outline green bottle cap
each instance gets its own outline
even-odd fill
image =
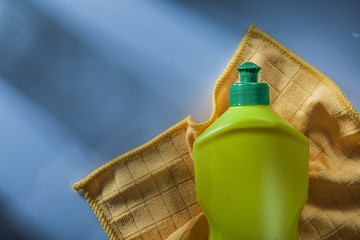
[[[231,85],[230,90],[230,106],[249,105],[269,105],[270,102],[269,97],[269,87],[266,83],[258,82],[258,72],[262,69],[258,66],[251,62],[247,62],[236,68],[240,73],[240,83],[236,83]]]

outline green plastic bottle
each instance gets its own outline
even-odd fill
[[[230,88],[230,108],[202,133],[194,142],[193,151],[197,199],[208,221],[210,230],[209,240],[255,240],[268,239],[287,240],[298,239],[298,223],[300,215],[307,200],[308,192],[309,143],[306,137],[282,118],[269,107],[269,88],[267,84],[257,82],[257,74],[261,68],[248,61],[239,67],[241,83],[232,84]]]

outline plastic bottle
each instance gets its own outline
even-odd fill
[[[210,230],[209,240],[251,240],[272,239],[285,240],[298,239],[298,221],[307,199],[308,192],[309,143],[307,138],[276,113],[269,106],[269,86],[265,83],[257,82],[257,74],[261,68],[248,61],[239,67],[241,83],[232,84],[230,88],[230,108],[202,133],[194,142],[193,151],[197,199],[208,221]]]

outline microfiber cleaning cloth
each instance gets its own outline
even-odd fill
[[[81,190],[103,226],[110,239],[142,240],[208,240],[208,224],[196,200],[192,152],[192,146],[195,139],[229,107],[229,86],[240,80],[236,68],[245,62],[251,61],[262,68],[259,74],[259,81],[269,83],[270,91],[271,107],[280,115],[308,137],[310,142],[309,193],[308,200],[299,221],[299,239],[360,239],[360,117],[346,97],[333,81],[265,33],[251,25],[229,64],[216,82],[213,98],[213,113],[208,121],[196,124],[189,116],[145,144],[112,160],[92,173],[83,180],[73,186],[76,191]]]

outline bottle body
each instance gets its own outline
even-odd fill
[[[231,107],[199,136],[194,143],[193,151],[197,199],[209,223],[210,231],[210,240],[269,239],[298,239],[297,227],[299,218],[307,199],[308,189],[308,166],[309,146],[307,138],[279,116],[268,106],[259,105],[239,106]]]

